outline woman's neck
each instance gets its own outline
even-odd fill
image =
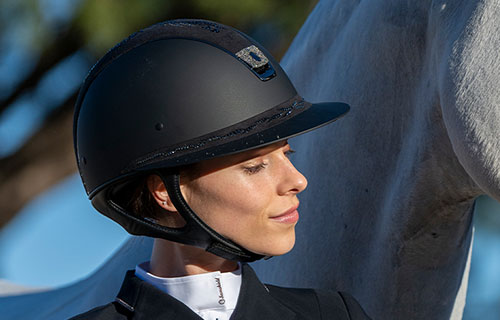
[[[208,252],[202,249],[161,239],[155,239],[150,264],[150,272],[156,276],[163,277],[175,277],[199,274],[216,271],[225,272],[235,271],[238,267],[237,262],[224,259]]]

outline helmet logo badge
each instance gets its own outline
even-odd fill
[[[263,81],[268,80],[275,76],[275,71],[269,63],[268,58],[263,54],[259,48],[254,45],[251,45],[242,49],[235,54],[239,59],[246,63],[257,76]]]
[[[254,45],[245,48],[236,53],[237,58],[238,57],[246,63],[253,69],[258,69],[266,65],[269,61],[265,55]]]

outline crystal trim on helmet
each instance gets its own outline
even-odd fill
[[[170,20],[172,21],[168,21],[164,24],[168,24],[172,26],[197,26],[207,30],[211,32],[219,33],[223,28],[223,26],[219,24],[213,22],[201,20]]]
[[[282,120],[298,110],[304,111],[306,102],[301,98],[294,101],[291,105],[284,107],[280,105],[268,111],[255,118],[260,117],[256,120],[253,120],[250,124],[244,123],[238,124],[243,127],[233,129],[228,132],[224,129],[225,133],[217,134],[214,133],[201,138],[196,141],[189,143],[185,143],[169,150],[159,151],[153,153],[136,161],[133,165],[123,171],[126,172],[142,166],[151,164],[165,159],[186,151],[190,151],[198,149],[203,149],[203,147],[208,147],[215,142],[227,140],[229,141],[238,138],[242,135],[252,133],[253,130],[269,124],[279,119]],[[268,116],[269,111],[274,112]]]
[[[254,45],[251,45],[239,51],[235,54],[237,57],[241,59],[249,65],[254,69],[258,69],[266,65],[269,61],[267,57]]]

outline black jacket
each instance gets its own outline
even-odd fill
[[[242,269],[242,284],[236,308],[233,313],[231,319],[256,319],[260,320],[293,319],[299,320],[306,319],[369,319],[357,302],[352,296],[346,293],[307,289],[286,288],[262,284],[259,280],[250,266],[243,264]],[[132,319],[167,319],[200,320],[201,318],[184,304],[148,283],[136,277],[132,269],[127,274],[117,297],[114,302],[91,310],[71,319],[101,319],[105,320]]]

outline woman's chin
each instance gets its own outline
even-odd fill
[[[265,256],[278,256],[283,255],[289,252],[293,249],[295,242],[295,236],[294,236],[287,239],[284,239],[278,242],[272,243],[268,243],[263,247],[265,248],[255,248],[255,250],[248,249],[251,251]]]

